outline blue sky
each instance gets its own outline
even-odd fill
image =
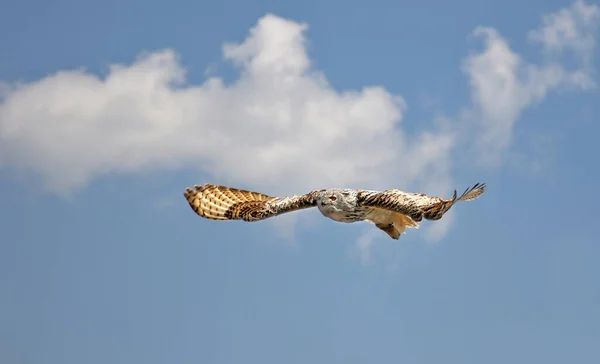
[[[306,1],[145,2],[8,2],[0,16],[0,360],[6,364],[180,363],[597,363],[600,359],[600,269],[597,263],[600,247],[594,230],[600,198],[596,195],[599,107],[597,40],[600,8],[588,2],[549,1],[536,5],[513,1],[405,2]],[[224,184],[280,196],[329,187],[385,189],[390,188],[447,196],[482,180],[489,186],[485,195],[476,201],[459,204],[439,222],[426,222],[394,241],[368,223],[340,224],[323,218],[318,211],[307,210],[253,224],[202,220],[191,211],[181,193],[188,186],[205,183]]]

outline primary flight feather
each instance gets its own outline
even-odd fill
[[[398,239],[405,229],[411,227],[418,228],[418,223],[424,218],[428,220],[439,220],[456,202],[473,200],[481,196],[485,191],[486,185],[478,183],[467,189],[458,198],[456,189],[451,200],[423,194],[405,192],[397,189],[381,191],[346,189],[326,189],[312,191],[303,195],[280,198],[259,193],[225,186],[208,184],[185,189],[184,195],[194,212],[204,218],[216,220],[242,220],[250,222],[262,220],[285,213],[316,206],[323,215],[335,221],[349,223],[361,221],[370,221],[394,239]]]

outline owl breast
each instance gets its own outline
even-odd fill
[[[345,211],[336,209],[332,206],[326,206],[318,205],[319,210],[324,216],[329,218],[337,222],[351,223],[364,220],[366,216],[364,209],[358,209],[350,211]]]

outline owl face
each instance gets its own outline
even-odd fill
[[[356,195],[353,191],[349,190],[335,189],[330,189],[322,192],[321,193],[317,203],[318,208],[322,210],[333,212],[349,212],[354,210],[356,205]]]

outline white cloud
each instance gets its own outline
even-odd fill
[[[185,83],[185,72],[172,49],[144,55],[130,65],[113,65],[104,79],[81,70],[61,71],[38,81],[21,85],[9,92],[0,107],[0,164],[14,166],[40,173],[47,189],[59,192],[85,186],[91,179],[109,173],[187,167],[200,168],[214,177],[213,182],[226,182],[248,188],[260,188],[268,193],[301,193],[306,190],[328,186],[354,186],[389,187],[389,180],[399,187],[421,176],[425,168],[448,162],[442,157],[452,145],[446,135],[433,133],[408,137],[402,130],[401,122],[407,106],[402,97],[391,94],[382,87],[366,87],[361,90],[337,91],[329,86],[325,77],[311,68],[305,47],[305,25],[268,15],[261,19],[242,43],[224,45],[224,57],[241,67],[241,77],[228,87],[218,78],[211,78],[199,86]]]
[[[494,29],[481,27],[475,30],[474,35],[483,38],[485,46],[483,51],[469,55],[464,63],[464,71],[468,74],[471,88],[472,100],[474,104],[471,117],[477,122],[477,147],[482,150],[485,161],[492,164],[498,163],[502,159],[502,154],[510,145],[514,125],[523,110],[528,106],[544,98],[548,90],[557,86],[564,81],[564,70],[556,65],[541,68],[535,65],[525,63],[519,55],[512,51],[507,42]]]
[[[509,43],[494,29],[487,27],[477,27],[473,33],[475,37],[483,39],[484,47],[481,51],[471,53],[463,63],[463,71],[469,76],[473,106],[466,112],[476,132],[468,134],[475,137],[475,144],[481,154],[481,161],[489,165],[495,166],[502,162],[505,152],[511,143],[514,127],[524,109],[543,100],[549,92],[563,87],[568,88],[585,90],[594,86],[588,65],[593,47],[598,18],[598,7],[594,5],[589,6],[579,1],[570,7],[543,17],[544,26],[529,33],[531,39],[541,42],[549,49],[559,53],[568,48],[580,56],[579,65],[573,70],[569,70],[554,58],[550,58],[542,65],[528,63],[510,47]]]
[[[587,62],[591,56],[595,46],[595,35],[600,17],[600,8],[594,4],[588,5],[581,0],[577,0],[568,8],[562,9],[554,13],[548,14],[543,16],[543,26],[530,32],[528,37],[533,41],[541,43],[547,52],[552,53],[559,53],[569,50],[573,51],[578,57]]]

